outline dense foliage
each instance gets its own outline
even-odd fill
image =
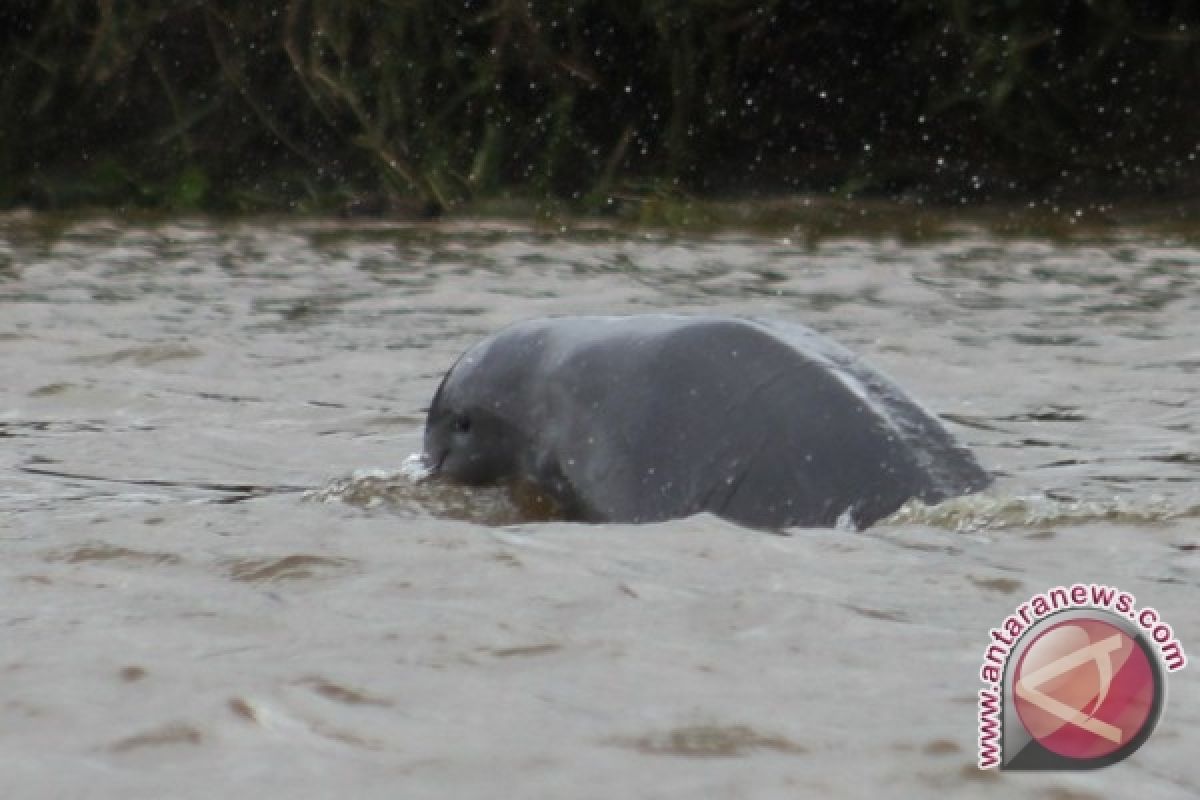
[[[847,3],[827,0],[643,0],[396,0],[362,3],[333,0],[145,0],[6,0],[0,11],[0,205],[126,204],[188,208],[379,206],[400,203],[432,211],[504,193],[602,208],[614,198],[675,192],[714,195],[803,191],[901,193],[954,201],[1060,193],[1125,194],[1194,192],[1200,163],[1200,5],[1188,0],[920,0]]]

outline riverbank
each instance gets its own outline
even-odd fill
[[[1035,237],[1059,242],[1103,241],[1131,229],[1140,237],[1156,235],[1182,242],[1200,243],[1200,197],[1192,199],[1100,202],[1095,200],[1051,200],[955,205],[930,203],[914,197],[897,199],[786,195],[745,199],[710,199],[665,194],[645,197],[621,196],[604,211],[587,213],[553,201],[511,198],[481,200],[432,218],[411,207],[383,208],[322,213],[294,210],[250,213],[176,212],[152,208],[88,206],[48,213],[22,207],[0,211],[0,226],[29,235],[40,231],[51,237],[81,220],[96,219],[103,224],[151,225],[183,219],[238,225],[278,224],[352,231],[389,230],[539,233],[607,232],[623,235],[701,236],[743,233],[782,237],[798,246],[812,245],[830,237],[891,238],[907,242],[938,240],[973,232],[1000,237]]]

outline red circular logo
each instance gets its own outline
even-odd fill
[[[1122,629],[1103,620],[1074,618],[1048,627],[1024,651],[1013,674],[1013,700],[1017,714],[1029,735],[1051,752],[1072,759],[1090,759],[1106,757],[1136,738],[1153,719],[1157,692],[1154,669],[1141,645]]]

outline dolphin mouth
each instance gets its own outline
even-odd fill
[[[444,450],[437,454],[433,454],[425,452],[420,455],[431,477],[441,473],[446,460],[449,454],[449,450]]]

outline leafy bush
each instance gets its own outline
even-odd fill
[[[540,0],[340,2],[333,0],[266,0],[259,2],[176,0],[11,0],[0,9],[0,203],[57,206],[118,203],[181,208],[369,207],[400,203],[435,212],[474,199],[518,193],[600,209],[625,194],[866,191],[958,200],[1059,191],[1128,192],[1194,191],[1200,150],[1200,6],[1184,1],[1070,0],[1063,2],[938,0],[849,3],[766,0]]]

